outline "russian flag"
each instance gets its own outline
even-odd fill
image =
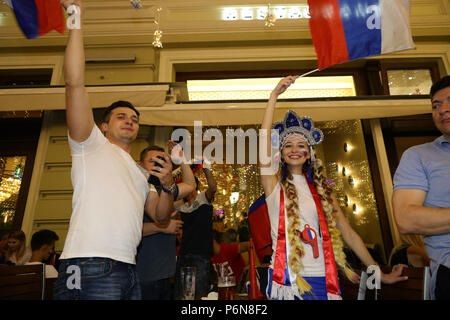
[[[318,69],[322,69],[337,64],[353,60],[414,48],[409,20],[409,0],[308,0],[310,15],[309,21],[311,34],[319,63]]]
[[[265,195],[263,194],[250,206],[248,214],[248,221],[250,229],[251,235],[253,239],[255,250],[260,262],[264,262],[267,255],[270,262],[272,238],[271,240],[271,231],[267,205],[265,199]]]
[[[62,7],[59,0],[5,0],[5,3],[13,9],[18,23],[21,29],[27,38],[30,39],[36,38],[45,34],[53,30],[55,30],[62,34],[65,32],[65,21]]]

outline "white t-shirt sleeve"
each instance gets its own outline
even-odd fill
[[[206,192],[204,191],[200,193],[199,193],[196,199],[196,201],[198,201],[199,206],[205,204],[211,204],[208,200],[206,196]]]
[[[95,151],[102,146],[109,140],[105,137],[102,133],[98,127],[95,123],[89,137],[85,140],[81,142],[77,142],[71,138],[68,132],[68,140],[72,156],[73,155],[77,155],[90,153]]]

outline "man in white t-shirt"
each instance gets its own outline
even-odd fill
[[[30,260],[25,264],[28,265],[37,264],[41,264],[49,258],[54,249],[55,243],[59,238],[57,234],[53,231],[44,229],[34,233],[31,239],[31,245],[32,255]],[[58,273],[54,266],[46,264],[45,273],[45,278],[58,278]]]
[[[100,128],[95,123],[84,80],[85,68],[85,60],[82,29],[71,29],[69,33],[65,56],[66,110],[68,130],[68,138],[72,156],[73,211],[63,251],[60,258],[59,276],[54,288],[54,299],[113,299],[140,299],[141,295],[135,264],[136,251],[142,236],[143,212],[147,214],[155,221],[163,225],[169,222],[173,207],[173,189],[172,168],[169,155],[164,154],[163,159],[154,158],[161,166],[150,173],[158,177],[164,189],[160,196],[147,182],[149,173],[140,167],[130,155],[131,144],[136,138],[139,127],[139,113],[130,102],[118,101],[106,109]],[[74,3],[81,8],[81,0],[65,0],[61,2],[66,9]]]

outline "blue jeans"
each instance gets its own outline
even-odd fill
[[[141,291],[135,265],[129,264],[106,258],[94,258],[78,258],[62,260],[59,269],[59,274],[54,286],[54,290],[53,299],[58,300],[141,300]]]

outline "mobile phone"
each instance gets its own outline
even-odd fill
[[[158,187],[160,186],[160,182],[159,178],[153,175],[150,175],[149,180],[148,178],[148,183],[152,184],[156,187]],[[160,167],[162,168],[163,166],[159,163],[155,161],[154,164],[155,166]],[[164,157],[160,156],[158,156],[156,157],[162,160],[165,161]]]

